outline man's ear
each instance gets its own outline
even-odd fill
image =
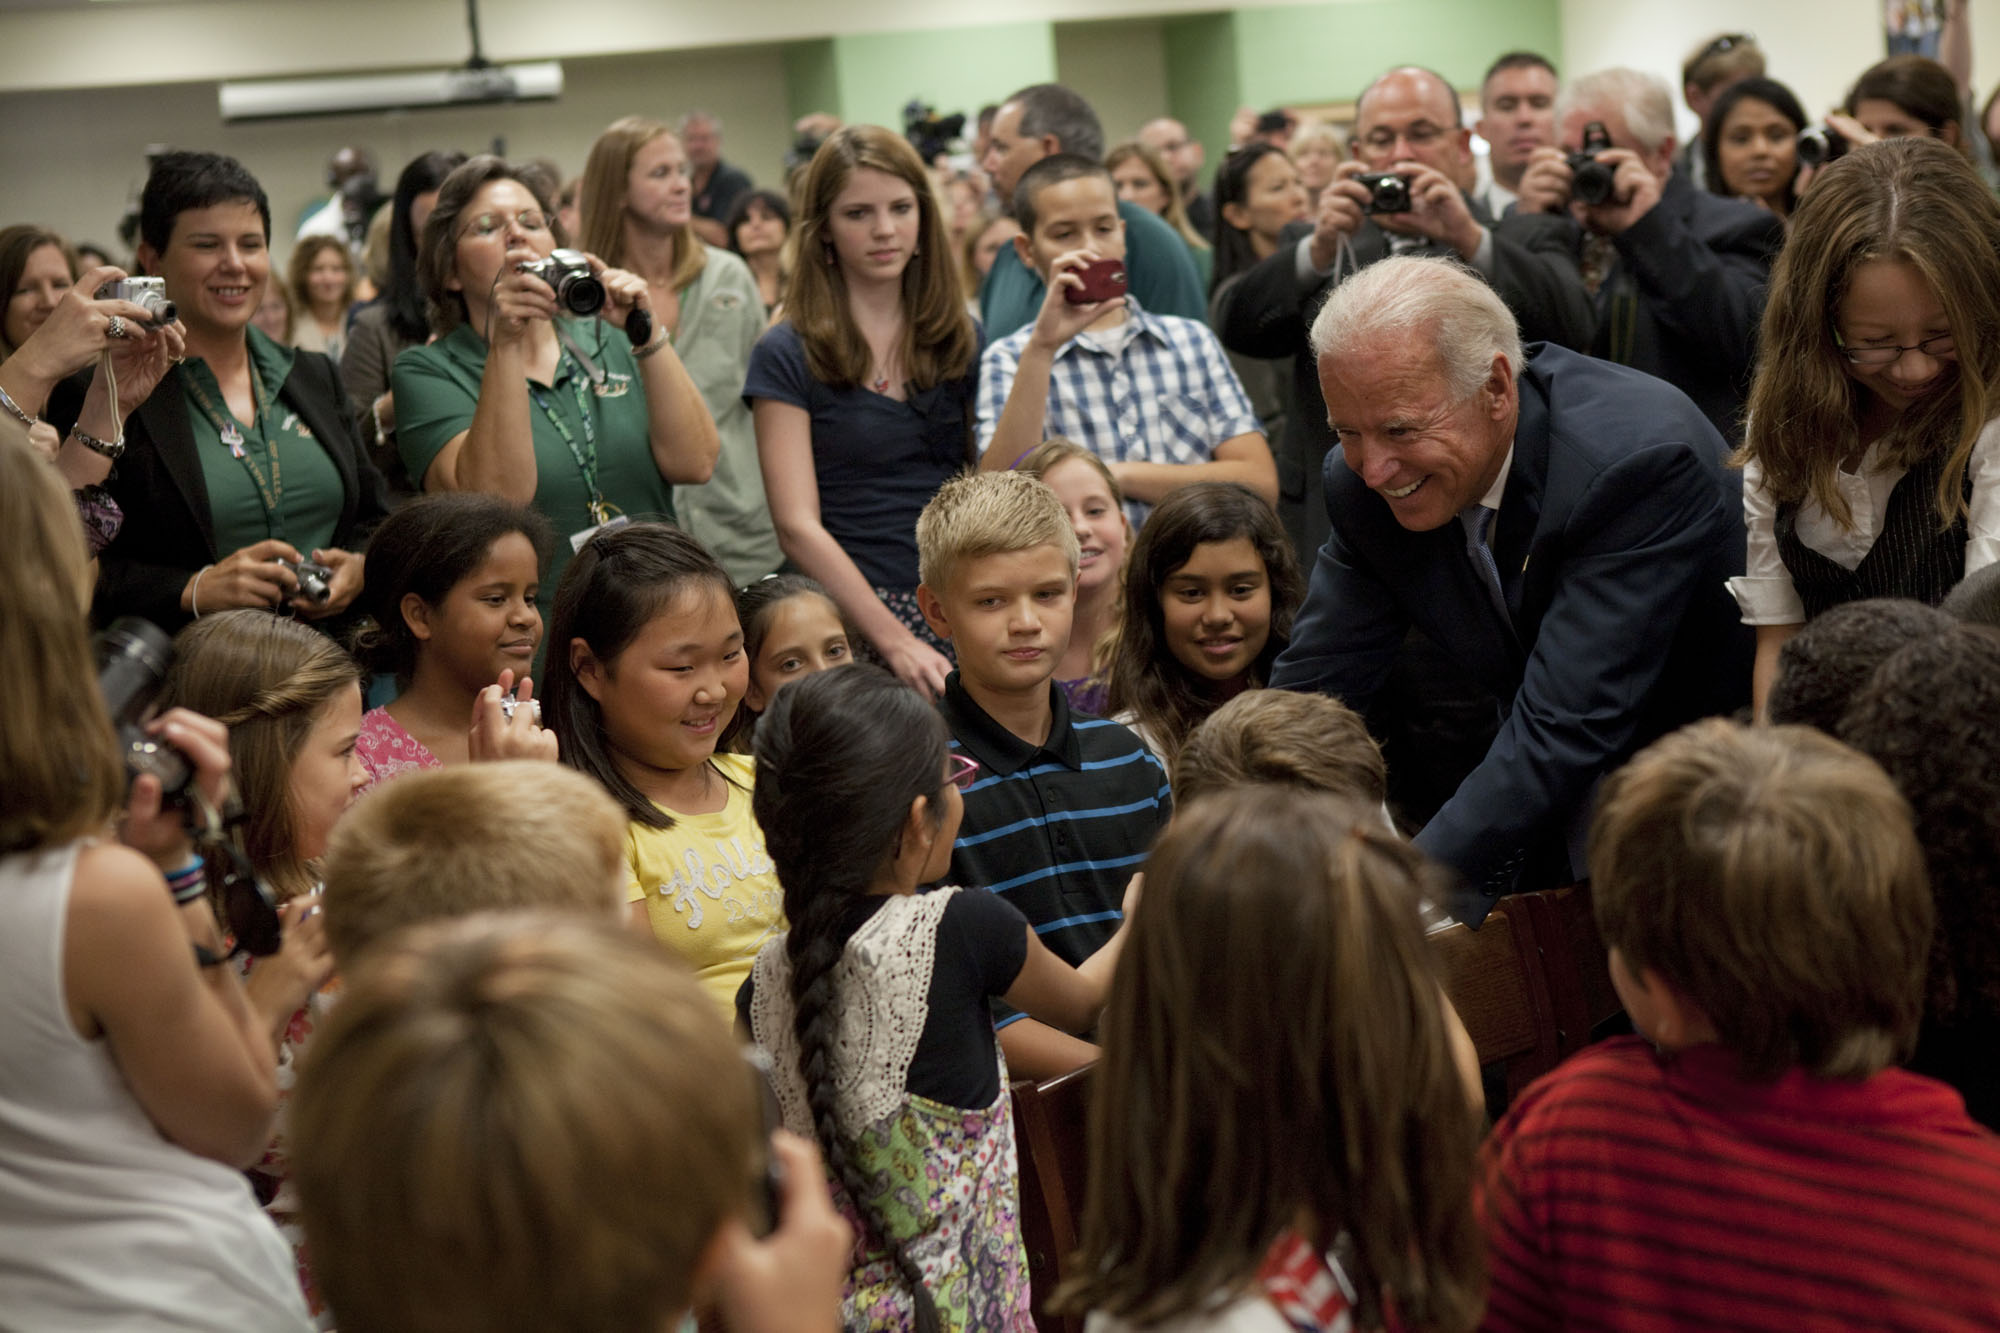
[[[1517,410],[1518,389],[1513,368],[1504,354],[1496,352],[1493,357],[1488,379],[1481,389],[1488,399],[1487,410],[1489,417],[1495,421],[1511,417]]]
[[[953,637],[947,610],[941,600],[928,584],[919,584],[917,591],[917,598],[920,611],[925,621],[937,636],[948,641]]]
[[[601,692],[605,686],[607,673],[584,639],[572,638],[569,648],[570,667],[580,686],[594,701],[601,703]]]

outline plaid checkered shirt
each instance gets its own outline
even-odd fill
[[[1137,461],[1172,464],[1212,462],[1215,446],[1239,435],[1262,432],[1262,425],[1214,333],[1198,320],[1146,313],[1127,295],[1129,338],[1124,327],[1077,335],[1054,355],[1043,437],[1064,436],[1111,462]],[[991,443],[1033,325],[988,346],[981,359],[977,409],[978,440],[982,450]],[[1127,499],[1126,511],[1135,528],[1143,522],[1151,506]]]

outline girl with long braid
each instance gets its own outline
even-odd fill
[[[967,790],[978,780],[977,766],[948,754],[946,727],[922,696],[877,667],[817,673],[778,692],[757,726],[754,808],[783,889],[789,932],[766,943],[737,1002],[750,1033],[770,1055],[786,1126],[821,1144],[838,1205],[857,1229],[858,1243],[842,1310],[845,1329],[962,1333],[967,1330],[1031,1330],[1026,1262],[1017,1217],[1017,1162],[1004,1068],[988,1004],[995,996],[1043,1021],[1081,1032],[1094,1023],[1126,935],[1126,926],[1077,970],[1051,955],[1004,896],[979,890],[918,890],[946,873]],[[1137,876],[1123,903],[1128,925],[1138,897]]]

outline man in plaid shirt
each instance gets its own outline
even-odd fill
[[[1238,481],[1275,504],[1276,471],[1257,416],[1214,334],[1201,322],[1143,311],[1129,295],[1076,304],[1066,294],[1085,285],[1076,272],[1096,260],[1124,258],[1124,232],[1110,175],[1098,162],[1060,153],[1031,166],[1017,186],[1013,209],[1024,230],[1015,242],[1023,261],[1042,275],[1048,288],[1036,322],[987,347],[981,362],[977,410],[983,469],[1007,470],[1046,436],[1062,435],[1089,448],[1105,460],[1126,496],[1128,516],[1136,527],[1168,491],[1199,481]]]

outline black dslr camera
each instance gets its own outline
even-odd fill
[[[967,119],[963,113],[940,117],[933,106],[913,98],[903,109],[904,131],[907,139],[927,165],[951,151],[951,145],[962,137]]]
[[[1571,196],[1589,206],[1600,205],[1610,200],[1614,192],[1615,171],[1598,160],[1599,154],[1613,146],[1607,130],[1602,122],[1590,122],[1585,126],[1581,151],[1568,154],[1566,160],[1572,174]]]
[[[152,623],[136,617],[120,617],[95,639],[100,691],[109,713],[130,780],[149,774],[160,782],[163,807],[189,812],[200,803],[208,825],[196,835],[205,862],[209,891],[239,949],[259,958],[277,952],[282,942],[281,918],[275,900],[256,875],[240,842],[241,807],[232,793],[225,812],[214,812],[191,787],[193,768],[185,756],[169,744],[147,734],[145,728],[172,658],[172,639]]]
[[[1823,124],[1805,129],[1797,136],[1796,153],[1798,163],[1811,167],[1817,167],[1844,156],[1851,146],[1846,138],[1831,126]]]
[[[580,252],[559,247],[543,258],[518,265],[519,271],[537,276],[554,290],[558,305],[571,316],[584,317],[596,314],[606,303],[607,295],[604,285],[592,272],[587,258]]]
[[[1363,173],[1352,178],[1370,193],[1370,200],[1363,210],[1365,215],[1399,214],[1412,211],[1411,178],[1394,173]]]

